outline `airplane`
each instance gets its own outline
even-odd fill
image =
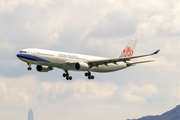
[[[28,67],[28,70],[32,70],[31,65],[32,64],[38,65],[36,67],[37,71],[42,72],[47,72],[53,70],[53,68],[57,68],[62,69],[66,72],[62,75],[67,79],[65,80],[72,80],[72,76],[70,76],[68,72],[69,70],[74,71],[88,71],[84,73],[86,77],[90,80],[95,78],[94,77],[91,73],[92,72],[100,72],[102,73],[111,72],[124,69],[135,65],[141,63],[152,62],[155,60],[140,61],[136,62],[130,61],[133,59],[138,58],[155,55],[156,54],[160,51],[160,49],[150,54],[149,54],[134,56],[133,55],[137,41],[138,40],[131,40],[129,43],[122,52],[121,55],[116,58],[107,58],[94,56],[86,55],[71,53],[54,51],[41,49],[33,48],[24,49],[20,51],[17,55],[18,58],[23,61],[27,63]]]

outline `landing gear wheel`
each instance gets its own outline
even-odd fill
[[[63,77],[66,77],[66,80],[72,80],[72,76],[69,76],[68,70],[65,70],[65,74],[64,72]]]
[[[72,77],[70,75],[69,80],[72,80]]]
[[[63,77],[66,77],[66,74],[64,72]]]
[[[90,74],[92,73],[89,71],[88,70],[85,74],[86,78],[87,76],[89,80],[92,79],[94,79],[94,76]]]
[[[91,76],[91,73],[90,72],[86,72],[85,74],[86,78],[87,76]]]
[[[88,76],[88,73],[85,73],[85,76]]]
[[[32,70],[32,68],[30,67],[28,67],[28,70]]]

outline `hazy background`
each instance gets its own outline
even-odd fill
[[[179,52],[180,44],[180,0],[0,0],[0,53],[1,57],[0,62],[0,120],[27,120],[28,109],[32,108],[35,120],[103,120],[124,120],[130,118],[138,118],[145,115],[153,115],[160,114],[175,107],[178,104],[180,104],[180,76],[179,72],[180,68],[180,50]],[[154,63],[143,64],[120,71],[102,74],[98,73],[93,73],[96,80],[90,81],[84,76],[84,72],[69,72],[73,77],[73,81],[66,81],[62,76],[64,70],[56,69],[47,73],[41,73],[37,72],[34,65],[32,71],[27,71],[27,65],[15,56],[21,49],[30,47],[85,54],[108,57],[111,58],[119,56],[124,48],[131,39],[138,39],[135,55],[150,53],[160,48],[161,50],[159,54],[145,59],[156,59]]]

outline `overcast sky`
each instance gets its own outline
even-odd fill
[[[129,118],[138,118],[147,115],[154,115],[161,114],[173,108],[180,103],[180,62],[180,50],[179,52],[180,44],[180,0],[0,0],[0,53],[1,57],[0,62],[0,120],[27,120],[28,110],[32,108],[35,120],[115,120],[125,120]],[[32,71],[27,71],[27,65],[15,56],[22,48],[40,48],[60,51],[77,53],[93,55],[112,58],[119,56],[124,48],[131,39],[138,39],[137,46],[134,55],[150,53],[160,48],[161,50],[159,54],[152,57],[142,59],[155,59],[156,61],[152,63],[142,64],[123,70],[111,73],[93,73],[95,80],[90,81],[84,76],[84,72],[69,72],[73,77],[73,81],[66,81],[62,76],[64,70],[58,69],[45,73],[41,73],[37,72],[34,65]]]

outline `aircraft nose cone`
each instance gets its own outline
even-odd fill
[[[18,58],[21,58],[25,55],[23,53],[19,53],[16,55]]]
[[[21,54],[19,53],[15,56],[20,57],[21,57]]]

